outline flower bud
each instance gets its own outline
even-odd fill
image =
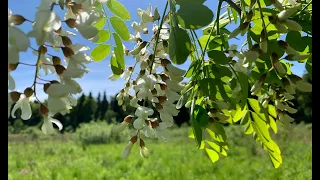
[[[55,71],[56,71],[58,75],[60,75],[66,70],[64,66],[60,65],[54,65],[55,69]]]
[[[15,64],[8,64],[8,69],[11,71],[17,70],[15,69],[17,68],[19,63]]]
[[[129,115],[124,118],[124,122],[126,122],[128,124],[132,121],[133,117],[132,115]]]
[[[77,24],[76,21],[76,19],[68,18],[70,19],[68,19],[65,21],[69,28],[75,28]]]
[[[67,57],[67,58],[75,54],[74,53],[74,52],[71,48],[67,47],[61,47],[62,50],[65,57]]]
[[[160,104],[163,104],[166,100],[167,102],[167,97],[165,96],[159,96],[158,99]]]
[[[23,16],[15,14],[13,16],[12,14],[10,20],[12,21],[14,25],[20,25],[26,21],[26,20]]]
[[[47,107],[45,105],[41,104],[40,105],[40,110],[39,108],[40,115],[46,115],[49,111]]]
[[[115,125],[112,129],[112,133],[119,133],[123,131],[126,127],[128,124],[128,123],[124,121],[120,123],[121,124]]]
[[[63,44],[65,45],[63,46],[67,46],[72,45],[72,42],[70,38],[66,36],[61,36]]]
[[[47,49],[44,45],[40,45],[42,46],[39,46],[38,51],[39,54],[43,54],[42,55],[47,53]]]
[[[45,85],[44,83],[43,89],[46,94],[47,89],[49,88],[51,84],[50,83],[46,83]]]
[[[53,65],[61,65],[61,59],[59,57],[55,56],[52,57]]]
[[[143,140],[141,138],[140,141],[140,155],[144,158],[148,158],[149,157],[149,153],[147,147],[146,149],[145,144]]]
[[[17,102],[20,98],[21,93],[20,93],[16,91],[12,91],[11,93],[10,91],[10,96],[13,102]]]
[[[24,90],[24,94],[28,99],[28,97],[32,96],[32,95],[34,92],[32,88],[29,87]]]

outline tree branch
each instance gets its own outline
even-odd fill
[[[222,0],[226,2],[233,8],[238,12],[239,16],[241,16],[241,11],[240,7],[231,0]]]

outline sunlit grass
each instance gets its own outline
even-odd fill
[[[278,169],[274,169],[272,164],[266,152],[256,143],[250,135],[243,135],[241,128],[227,128],[227,133],[230,145],[227,158],[220,156],[220,160],[213,165],[203,150],[198,150],[193,139],[187,139],[188,128],[176,129],[171,132],[172,140],[166,143],[153,141],[146,141],[146,145],[150,152],[151,156],[147,159],[140,158],[139,149],[136,144],[127,160],[121,157],[122,149],[126,143],[116,144],[91,145],[84,148],[73,141],[48,141],[42,140],[38,142],[34,141],[9,142],[8,147],[9,154],[8,171],[9,179],[79,179],[88,180],[113,179],[152,180],[156,179],[163,180],[189,180],[200,179],[198,180],[215,179],[246,179],[281,179],[285,180],[290,179],[312,179],[312,145],[311,128],[304,126],[299,126],[291,130],[279,130],[280,134],[275,135],[275,140],[279,145],[282,151],[283,163]]]

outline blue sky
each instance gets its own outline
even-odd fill
[[[81,86],[85,94],[87,94],[91,91],[94,97],[100,92],[106,91],[108,95],[113,95],[119,92],[124,86],[124,81],[122,80],[112,81],[108,80],[108,76],[112,74],[109,64],[110,55],[106,59],[100,62],[92,62],[86,67],[91,71],[80,79],[75,79]],[[119,0],[129,11],[131,15],[131,20],[126,22],[129,27],[129,29],[133,34],[133,31],[130,26],[133,20],[139,22],[136,11],[137,8],[146,9],[149,3],[158,8],[161,15],[166,1],[154,0]],[[36,6],[38,6],[41,0],[32,0],[28,1],[22,0],[8,0],[8,6],[11,10],[13,14],[18,14],[22,15],[27,19],[34,20],[35,18]],[[27,87],[32,85],[34,75],[36,67],[19,65],[16,71],[12,72],[12,75],[16,82],[16,90],[22,91]],[[27,63],[34,64],[37,57],[32,54],[30,50],[25,53],[20,53],[20,61]],[[77,37],[72,39],[73,43],[77,43],[84,44],[92,49],[86,53],[89,53],[96,45],[86,40],[76,33]],[[303,64],[294,63],[292,70],[296,75],[302,75],[305,69]],[[216,14],[217,1],[209,0],[205,4]],[[31,30],[31,23],[26,22],[19,27],[26,33]],[[37,95],[40,100],[45,99],[47,96],[43,93],[41,85],[36,86],[40,88],[37,91]],[[135,61],[132,57],[128,57],[125,59],[127,66],[133,65]],[[56,10],[62,20],[63,18],[63,13],[57,5]],[[136,44],[132,43],[124,43],[127,48],[131,48]],[[186,70],[191,62],[186,62],[185,64],[180,67]],[[57,78],[54,76],[50,76],[47,78],[43,78],[52,80]],[[37,48],[33,39],[31,42],[31,46]],[[237,44],[242,41],[233,40],[231,43]],[[54,52],[50,53],[61,57],[61,54]],[[201,36],[201,30],[198,30],[198,35]]]

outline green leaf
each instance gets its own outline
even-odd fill
[[[105,25],[107,20],[106,21],[106,17],[103,17],[101,18],[97,21],[95,23],[94,22],[92,26],[97,28],[99,30],[103,29]]]
[[[96,42],[94,43],[99,43],[97,44],[103,43],[109,40],[110,36],[110,32],[106,30],[99,30],[98,34],[98,38]]]
[[[188,100],[190,93],[190,91],[189,91],[185,93],[181,95],[181,96],[176,105],[176,109],[180,109],[181,107],[185,105]]]
[[[191,127],[190,130],[188,132],[188,137],[194,139],[195,137],[193,131],[193,129]]]
[[[114,16],[110,18],[110,22],[112,26],[116,32],[123,40],[128,41],[130,37],[130,34],[128,29],[126,25],[119,17]]]
[[[207,126],[208,122],[209,122],[209,118],[207,112],[203,107],[199,105],[195,105],[194,110],[194,111],[193,115],[196,120],[200,126],[200,127],[204,127]]]
[[[226,136],[224,128],[219,122],[215,121],[214,122],[209,124],[209,125],[206,129],[208,133],[212,138],[214,140],[220,142],[226,142],[227,138],[227,136]]]
[[[212,22],[213,18],[213,12],[207,7],[201,4],[190,4],[182,6],[181,6],[179,10],[177,12],[177,17],[180,25],[185,28],[188,29],[198,29],[205,26],[209,25]]]
[[[128,11],[119,1],[115,0],[108,0],[106,4],[106,5],[111,12],[117,16],[123,19],[124,20],[130,20],[131,16],[130,18],[130,13]]]
[[[238,72],[239,82],[241,86],[242,97],[239,104],[241,108],[244,108],[247,102],[248,95],[249,89],[248,80],[247,76],[243,73],[242,72]]]
[[[204,96],[213,97],[217,96],[216,95],[217,90],[216,83],[215,85],[216,80],[212,78],[205,78],[200,80],[200,89]]]
[[[198,148],[202,147],[201,146],[202,136],[202,131],[201,127],[195,117],[192,117],[192,121],[191,122],[193,130],[193,135],[194,133],[195,138]]]
[[[64,0],[59,0],[59,5],[62,10],[64,10]]]
[[[191,52],[191,42],[189,36],[186,31],[178,27],[172,27],[170,32],[169,43],[169,56],[173,63],[178,64],[182,64],[186,61],[188,57]]]
[[[296,31],[289,31],[286,36],[286,41],[290,46],[291,47],[296,50],[300,52],[303,52],[305,49],[307,45],[307,43],[301,36],[300,32]]]
[[[114,47],[114,52],[118,63],[122,69],[125,69],[124,51],[122,43],[120,38],[118,34],[116,33],[112,33],[116,44],[116,47]]]
[[[269,104],[268,107],[268,112],[272,117],[277,118],[277,115],[275,106]]]
[[[237,103],[236,107],[237,109],[232,111],[232,113],[233,121],[236,122],[240,120],[241,120],[241,119],[246,112],[247,111],[246,108],[243,108],[243,111],[241,108]]]
[[[305,67],[308,72],[309,75],[311,80],[312,80],[312,57],[310,57],[307,61]]]
[[[92,50],[91,54],[91,58],[92,57],[94,61],[98,62],[106,58],[110,52],[110,49],[111,45],[107,44],[101,44],[97,46]]]
[[[268,129],[268,125],[267,124],[264,120],[259,117],[257,113],[251,111],[251,115],[255,125],[257,127],[259,131],[256,130],[257,133],[261,133],[262,136],[260,137],[264,142],[264,140],[269,142],[272,141],[272,140],[269,133]],[[272,149],[268,143],[263,143],[270,149]]]
[[[225,65],[223,64],[228,64],[229,60],[224,53],[224,52],[216,50],[212,50],[207,52],[210,59],[214,60],[216,62],[214,63]]]
[[[249,122],[249,110],[245,110],[244,112],[244,116],[243,114],[242,118],[240,122],[240,126],[241,124],[243,126],[248,124]]]
[[[207,0],[175,0],[176,3],[182,6],[184,5],[193,4],[202,4]]]
[[[218,159],[219,161],[219,156],[217,152],[211,149],[207,148],[205,148],[206,151],[209,157],[213,163],[217,161]]]
[[[94,3],[94,7],[96,7],[100,9],[103,9],[103,5],[98,1],[95,1]]]
[[[213,142],[209,141],[206,140],[206,141],[213,150],[215,150],[215,151],[220,153],[221,154],[225,156],[227,156],[227,154],[226,150],[222,147]]]
[[[123,70],[118,63],[116,58],[115,55],[112,55],[110,61],[111,69],[113,73],[113,74],[117,75],[121,75],[123,72]]]
[[[237,24],[238,19],[238,15],[237,11],[233,8],[231,8],[232,14],[233,19],[234,17],[234,23]]]

